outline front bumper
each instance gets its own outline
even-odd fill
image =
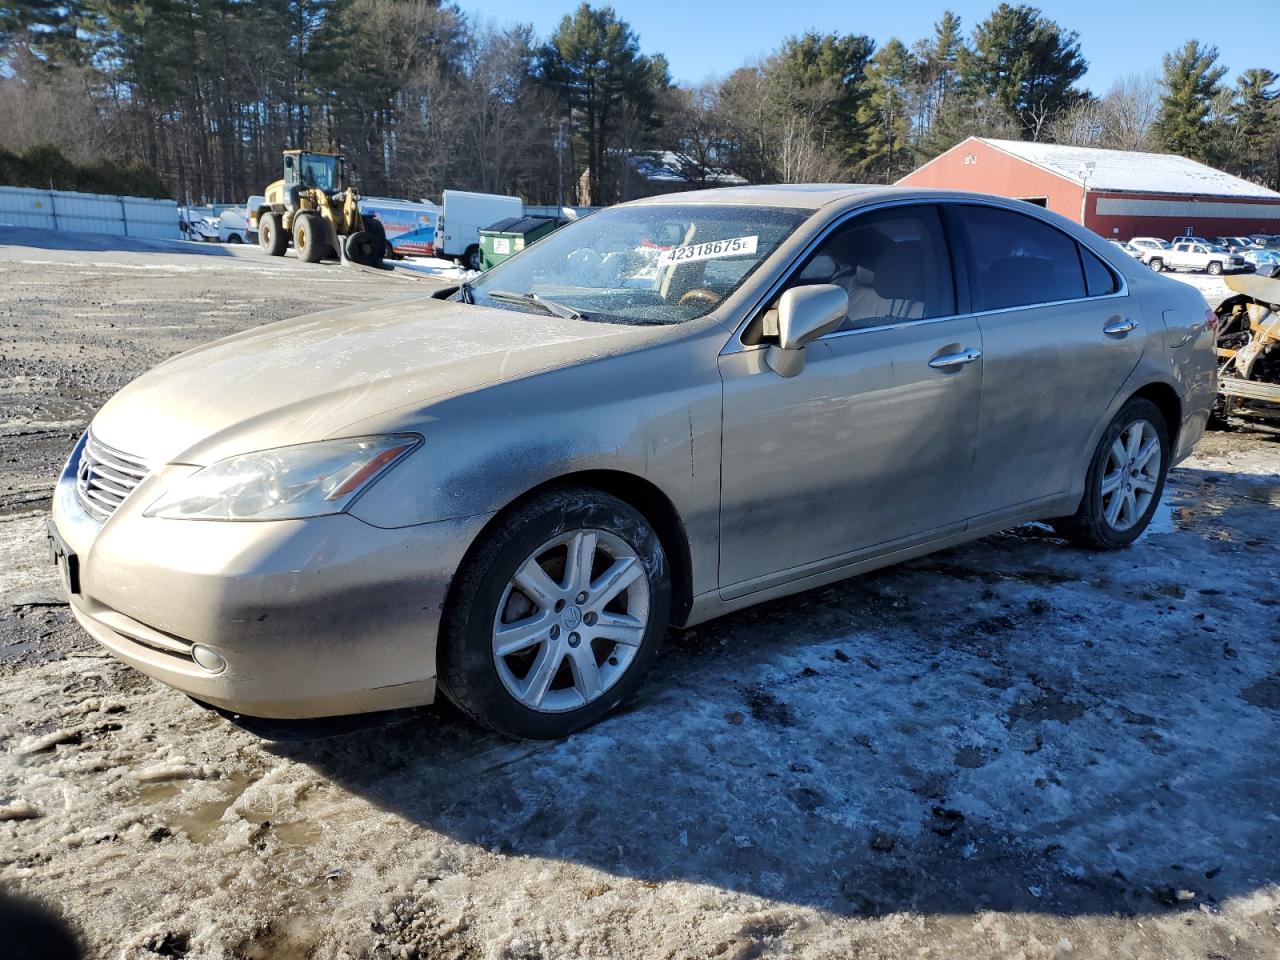
[[[319,717],[423,704],[434,700],[436,639],[448,586],[466,550],[487,519],[483,516],[394,529],[378,528],[346,514],[295,521],[239,522],[167,520],[142,516],[169,476],[190,468],[165,468],[143,482],[104,523],[91,516],[78,501],[73,469],[64,469],[54,496],[53,525],[77,560],[79,593],[68,597],[79,624],[114,655],[147,674],[198,699],[245,715],[278,718]],[[198,664],[191,650],[199,643],[226,661],[217,673]]]

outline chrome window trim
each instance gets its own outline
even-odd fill
[[[788,263],[781,277],[747,310],[720,354],[722,356],[767,348],[770,344],[744,344],[741,339],[750,323],[764,306],[783,289],[801,263],[836,230],[861,215],[879,210],[902,206],[942,205],[974,205],[991,207],[1026,216],[1068,237],[1072,242],[1084,245],[1082,241],[1053,224],[1003,203],[981,198],[899,198],[877,201],[844,213],[830,223]],[[849,335],[896,329],[907,326],[970,318],[1079,303],[1087,303],[1129,297],[1128,281],[1123,272],[1097,251],[1085,245],[1093,253],[1116,275],[1121,289],[1109,294],[1027,304],[995,309],[959,313],[937,317],[913,319],[871,327],[832,331],[814,342],[833,340]]]

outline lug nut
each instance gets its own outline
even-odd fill
[[[597,614],[593,612],[589,612],[584,615],[584,623],[589,626],[593,625],[597,622],[598,618]]]
[[[576,648],[579,644],[581,639],[579,634],[575,632],[569,633],[568,639],[569,645]]]
[[[578,594],[576,598],[576,603],[580,605],[584,603],[588,600],[588,596],[587,592],[583,591]]]

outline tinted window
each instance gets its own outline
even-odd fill
[[[789,286],[833,283],[845,289],[849,296],[849,309],[842,329],[868,328],[908,320],[947,316],[955,313],[954,291],[948,252],[937,208],[928,205],[890,209],[859,216],[833,233],[813,253]]]
[[[1022,214],[991,207],[958,206],[953,209],[968,240],[972,258],[974,307],[979,310],[991,310],[1031,304],[1082,298],[1085,294],[1084,281],[1075,241],[1065,234],[1040,221]]]
[[[1119,288],[1118,280],[1110,268],[1098,257],[1086,248],[1081,245],[1080,252],[1085,272],[1088,296],[1101,296],[1117,292]]]

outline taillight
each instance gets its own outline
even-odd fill
[[[1205,319],[1206,327],[1212,332],[1216,334],[1218,327],[1219,319],[1216,313],[1211,309],[1207,308],[1205,312]]]

